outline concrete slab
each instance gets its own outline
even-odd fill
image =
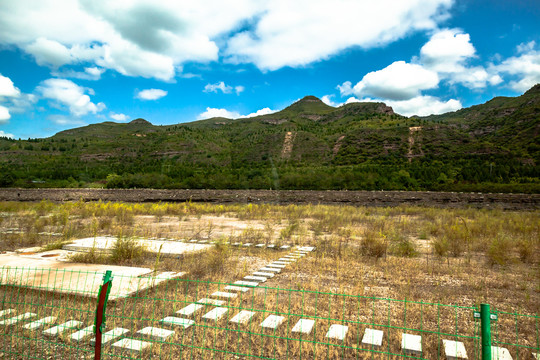
[[[253,273],[254,276],[259,276],[267,278],[272,278],[276,274],[268,272],[262,272],[258,271]]]
[[[348,326],[341,325],[337,324],[332,324],[334,325],[331,325],[326,335],[327,338],[337,339],[338,340],[343,341],[345,338],[348,331]]]
[[[258,276],[245,276],[244,279],[247,280],[261,282],[266,282],[267,278],[266,277]]]
[[[297,251],[306,252],[311,252],[315,250],[315,247],[305,246],[303,247],[299,247],[298,246]]]
[[[205,305],[195,304],[190,304],[184,308],[181,309],[176,312],[179,315],[189,316],[191,315],[196,311],[203,308],[204,306]]]
[[[261,327],[271,329],[276,329],[285,319],[285,317],[281,316],[273,315],[269,315],[260,325]]]
[[[163,329],[155,327],[146,327],[136,332],[136,334],[146,337],[152,338],[158,340],[164,341],[168,338],[174,335],[174,331],[173,330]]]
[[[368,347],[366,348],[370,348],[372,347],[376,349],[380,348],[382,345],[383,336],[383,332],[384,331],[367,328],[366,327],[363,337],[362,341],[362,345]]]
[[[283,245],[279,248],[282,250],[286,250],[291,248],[291,246],[287,245]]]
[[[262,268],[260,268],[259,271],[269,272],[280,273],[281,271],[281,269],[280,268],[264,267]]]
[[[249,287],[235,286],[230,285],[225,287],[224,290],[237,291],[246,292],[250,290],[250,288]]]
[[[90,336],[95,335],[94,332],[94,326],[92,325],[78,331],[70,335],[70,338],[75,341],[79,342]],[[102,335],[102,339],[103,341],[103,337]]]
[[[6,310],[1,310],[0,313],[0,318],[2,318],[6,316],[15,312],[15,310],[13,309],[4,309]]]
[[[266,265],[267,268],[277,268],[282,269],[286,267],[286,265],[273,263],[271,263]]]
[[[296,259],[289,258],[283,257],[278,259],[278,262],[291,263],[296,261]]]
[[[185,328],[186,329],[195,324],[196,323],[192,320],[181,318],[169,316],[170,317],[165,317],[164,319],[160,320],[160,322],[167,325],[180,326]]]
[[[111,345],[114,347],[126,350],[137,351],[139,352],[151,346],[152,344],[153,343],[138,340],[129,338],[125,338]]]
[[[111,342],[128,333],[129,331],[128,329],[120,328],[115,328],[102,334],[102,345],[107,345],[111,343]],[[94,346],[95,344],[95,337],[90,340],[91,345]]]
[[[260,248],[264,248],[266,245],[262,243],[260,244],[255,245],[255,247]]]
[[[205,251],[211,248],[211,245],[194,243],[198,241],[187,243],[175,241],[146,239],[138,239],[132,239],[137,243],[145,247],[147,251],[155,253],[160,253],[162,257],[176,257],[182,254],[194,252]],[[68,244],[63,246],[63,250],[78,251],[83,251],[85,252],[94,249],[99,251],[108,252],[116,245],[117,237],[104,236],[102,237],[94,237],[75,240]]]
[[[404,353],[418,357],[420,357],[422,353],[421,335],[415,335],[402,333],[402,337],[401,346]]]
[[[512,357],[510,353],[507,348],[492,346],[491,349],[491,359],[494,360],[512,360]]]
[[[241,286],[254,287],[258,286],[258,282],[241,281],[237,281],[233,283],[233,284]]]
[[[236,293],[232,293],[226,292],[218,291],[211,294],[211,296],[226,298],[230,299],[232,298],[236,298],[237,296],[237,294]]]
[[[254,244],[250,243],[246,243],[242,245],[245,247],[250,247]]]
[[[233,246],[239,246],[243,245],[239,242],[236,242],[231,245]]]
[[[307,319],[300,319],[295,325],[292,329],[292,332],[297,332],[305,334],[310,334],[315,323],[315,320]]]
[[[83,325],[84,324],[80,321],[75,320],[71,320],[61,324],[53,327],[43,331],[43,334],[50,337],[57,336],[61,335],[61,334],[66,332],[72,330],[80,329]]]
[[[207,305],[213,305],[218,306],[223,305],[227,302],[226,301],[207,298],[203,298],[199,300],[195,303]]]
[[[219,320],[227,313],[229,309],[227,308],[220,307],[216,307],[201,317],[205,320],[213,321],[217,321]]]
[[[17,316],[0,321],[0,325],[9,326],[14,325],[20,322],[37,316],[37,314],[28,312]]]
[[[55,322],[57,318],[58,317],[51,316],[50,317],[46,317],[42,319],[24,325],[24,328],[30,330],[36,330],[47,325]]]
[[[0,273],[2,273],[2,283],[11,285],[28,287],[44,291],[49,291],[96,298],[103,280],[103,276],[107,270],[111,270],[115,279],[112,286],[109,301],[127,297],[136,292],[150,288],[170,279],[179,277],[186,274],[173,272],[160,273],[155,276],[147,276],[154,271],[148,268],[92,264],[68,263],[64,261],[60,261],[54,257],[49,258],[12,254],[0,254]]]
[[[275,249],[275,245],[273,244],[271,244],[266,247],[270,249]]]
[[[442,339],[446,359],[448,360],[467,359],[467,355],[465,347],[463,342],[460,342],[449,340]]]
[[[236,315],[230,319],[230,322],[234,323],[243,324],[243,325],[247,324],[250,320],[256,313],[251,311],[243,310],[242,310]]]
[[[286,261],[282,261],[276,260],[278,261],[274,261],[272,264],[278,265],[282,265],[285,266],[290,264],[290,262]]]

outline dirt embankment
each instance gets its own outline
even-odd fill
[[[359,206],[394,206],[403,204],[412,205],[446,207],[500,208],[510,210],[535,210],[540,208],[540,194],[500,194],[429,192],[386,191],[320,191],[232,190],[167,190],[145,189],[32,189],[5,188],[0,190],[0,201],[39,201],[43,200],[60,201],[98,201],[153,202],[162,201],[183,202],[187,201],[200,202],[227,203],[256,203],[303,204],[307,203],[318,204],[345,204]]]

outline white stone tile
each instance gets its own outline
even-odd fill
[[[533,357],[537,360],[540,360],[540,353],[532,353]]]
[[[160,320],[161,323],[169,325],[180,326],[184,327],[186,329],[195,324],[196,323],[192,320],[181,318],[169,316],[170,317],[165,317],[164,319]]]
[[[258,270],[260,271],[269,272],[280,273],[281,271],[281,269],[280,268],[264,267]]]
[[[285,266],[290,264],[289,262],[281,261],[277,260],[279,261],[275,261],[271,264],[280,265],[281,265]]]
[[[80,329],[83,325],[84,324],[80,321],[75,320],[71,320],[61,324],[53,327],[43,331],[43,334],[47,336],[56,336],[60,335],[65,332],[76,329]]]
[[[174,331],[172,330],[165,329],[154,327],[146,327],[136,332],[138,333],[135,333],[146,337],[147,337],[159,340],[164,341],[168,338],[174,335]]]
[[[242,245],[245,247],[250,247],[254,244],[250,243],[246,243]]]
[[[419,357],[421,356],[422,352],[421,336],[419,335],[415,335],[402,333],[402,337],[401,346],[403,351],[407,354],[408,354]]]
[[[1,318],[10,314],[14,313],[16,311],[13,309],[4,309],[6,310],[1,310],[0,313],[0,318]]]
[[[374,348],[378,348],[382,346],[383,335],[383,331],[379,330],[372,329],[366,328],[363,337],[362,341],[362,345],[366,346],[366,347],[370,348],[373,346]]]
[[[291,263],[296,261],[295,259],[283,257],[284,258],[280,258],[279,257],[278,262]]]
[[[273,263],[269,263],[271,264],[267,264],[266,267],[275,268],[277,268],[282,269],[286,267],[286,265]]]
[[[260,248],[264,248],[266,245],[263,243],[255,245],[255,247]]]
[[[102,334],[102,345],[107,345],[109,344],[116,339],[124,335],[130,331],[128,329],[120,328],[115,328]],[[91,345],[95,345],[95,337],[90,340]]]
[[[491,359],[494,360],[512,360],[512,357],[510,353],[507,348],[492,346],[491,349]]]
[[[267,272],[263,272],[257,271],[258,272],[254,272],[253,275],[258,276],[269,278],[274,277],[274,273]]]
[[[258,284],[258,282],[241,281],[237,281],[233,283],[236,285],[252,287],[256,287]]]
[[[113,344],[112,346],[118,348],[135,351],[141,351],[146,348],[150,347],[152,344],[151,342],[147,342],[129,338],[125,338]]]
[[[286,319],[282,316],[272,315],[270,315],[259,325],[264,328],[275,329]]]
[[[228,311],[228,308],[218,307],[216,307],[210,311],[202,317],[203,319],[213,321],[217,321],[221,319]]]
[[[326,335],[327,338],[337,339],[342,341],[343,340],[344,340],[348,331],[348,326],[341,325],[337,324],[332,324],[334,325],[331,325]]]
[[[8,326],[17,324],[18,322],[23,321],[27,319],[32,318],[37,316],[37,314],[33,313],[25,313],[14,317],[0,321],[0,325],[3,325]]]
[[[250,290],[250,288],[248,287],[239,286],[235,286],[229,285],[231,286],[227,286],[223,289],[226,290],[237,291],[246,292]]]
[[[240,242],[236,242],[231,245],[233,246],[239,246],[242,244]]]
[[[24,329],[25,328],[29,330],[36,330],[48,324],[50,324],[55,322],[57,318],[53,316],[51,316],[24,325]]]
[[[273,244],[269,244],[267,247],[267,248],[274,249],[275,247],[275,245]]]
[[[70,338],[73,340],[78,342],[89,336],[94,335],[94,326],[92,325],[78,331],[70,335]]]
[[[196,243],[199,241],[197,239],[193,239],[188,242],[192,243]]]
[[[314,248],[316,247],[303,246],[305,247],[301,247],[297,248],[297,251],[307,252],[311,252],[316,249]]]
[[[212,299],[208,298],[203,298],[197,301],[198,304],[213,305],[218,306],[223,305],[227,302],[223,300]]]
[[[446,340],[444,339],[442,340],[446,358],[448,360],[467,359],[467,355],[465,347],[463,342],[459,342],[450,340]]]
[[[255,281],[260,282],[266,282],[267,278],[266,277],[256,276],[245,276],[244,279],[247,280]]]
[[[241,310],[239,313],[229,320],[233,323],[244,324],[248,323],[251,318],[257,313],[254,312],[245,310]]]
[[[236,298],[238,294],[234,293],[227,292],[218,291],[211,294],[211,296],[226,298],[230,299],[232,298]]]
[[[189,304],[189,305],[177,311],[176,314],[187,316],[189,316],[191,315],[198,310],[204,307],[204,305],[198,304],[192,303],[194,304]]]
[[[305,334],[310,334],[315,323],[315,320],[307,319],[300,319],[295,325],[292,329],[292,332],[299,332]]]
[[[282,245],[280,248],[280,249],[285,250],[290,249],[291,246],[287,245]]]

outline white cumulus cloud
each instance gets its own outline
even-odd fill
[[[245,90],[245,87],[240,85],[234,87],[226,84],[222,81],[214,84],[209,84],[205,85],[204,92],[209,93],[211,92],[218,93],[219,90],[225,94],[230,94],[234,91],[238,95]]]
[[[1,130],[0,131],[0,137],[14,138],[14,135],[10,133],[7,133]]]
[[[5,123],[11,118],[11,116],[8,108],[0,105],[0,124]]]
[[[232,119],[236,119],[240,117],[241,116],[239,112],[234,111],[230,111],[226,109],[222,108],[213,108],[207,107],[205,112],[201,113],[197,118],[199,120],[203,119],[207,119],[215,117],[220,117]]]
[[[90,96],[85,93],[93,94],[93,90],[81,87],[69,80],[52,78],[44,81],[37,88],[37,90],[41,95],[44,98],[52,100],[57,103],[68,107],[71,114],[78,117],[91,113],[95,114],[105,109],[105,104],[101,102],[96,104],[91,101]]]
[[[109,115],[111,119],[121,122],[127,121],[129,118],[129,116],[121,113],[114,113],[112,111]]]
[[[432,96],[418,96],[411,99],[398,101],[392,101],[394,100],[387,101],[387,104],[392,107],[394,111],[402,115],[409,116],[416,115],[421,116],[425,116],[433,114],[440,114],[461,109],[462,105],[460,101],[455,99],[451,99],[446,102]]]
[[[464,69],[464,64],[466,60],[474,56],[476,51],[470,40],[470,35],[462,32],[458,29],[445,29],[435,33],[425,45],[420,49],[421,62],[430,69],[442,73],[447,73],[462,72]]]
[[[361,81],[356,84],[352,90],[355,95],[359,96],[372,96],[380,98],[396,100],[406,100],[418,96],[422,90],[432,89],[438,87],[439,79],[437,73],[426,69],[420,65],[407,63],[403,61],[396,61],[382,70],[371,72],[365,75]]]
[[[18,97],[20,94],[20,90],[14,86],[14,85],[11,79],[0,74],[0,97]]]
[[[267,107],[266,108],[260,109],[255,112],[245,115],[240,116],[240,118],[248,118],[265,115],[274,113],[278,110],[273,110]]]
[[[161,98],[167,95],[168,93],[167,91],[159,89],[146,89],[141,91],[140,91],[136,94],[136,98],[143,100],[156,100]]]
[[[520,44],[517,49],[520,55],[506,59],[499,64],[491,67],[492,70],[503,74],[510,75],[513,79],[509,81],[509,86],[514,90],[520,92],[524,92],[536,84],[540,83],[540,50],[535,50],[536,46],[535,42],[531,42],[524,44]]]

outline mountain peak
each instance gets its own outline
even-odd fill
[[[540,94],[540,83],[538,83],[525,92],[525,94]]]
[[[136,118],[138,119],[133,120],[130,122],[128,123],[131,124],[136,124],[153,125],[148,121],[147,120],[140,118]]]

